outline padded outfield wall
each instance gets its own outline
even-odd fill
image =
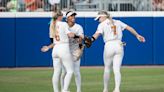
[[[49,38],[48,30],[49,26],[48,24],[50,20],[52,13],[0,13],[0,67],[31,67],[38,66],[36,67],[48,66],[52,66],[51,51],[44,53],[41,52],[40,49],[42,46],[50,43]],[[136,38],[127,31],[123,31],[123,39],[127,44],[125,48],[125,53],[123,61],[123,65],[164,65],[164,54],[163,56],[164,48],[164,13],[162,12],[111,12],[111,15],[116,19],[118,19],[126,23],[134,28],[147,39],[145,44],[138,42]],[[82,66],[103,66],[103,49],[104,43],[101,36],[99,39],[95,41],[91,48],[83,50],[84,52],[81,63]],[[92,35],[96,30],[98,23],[97,21],[94,21],[94,17],[96,16],[97,12],[77,12],[77,17],[76,21],[83,26],[85,35]]]

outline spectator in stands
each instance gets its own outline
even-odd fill
[[[48,0],[49,4],[51,5],[51,9],[52,11],[60,9],[59,7],[60,1],[61,0]]]
[[[68,5],[68,1],[67,3],[68,0],[61,0],[60,4],[61,3],[60,9],[61,7],[62,11],[68,11],[69,8],[67,8]]]
[[[161,6],[161,10],[164,11],[164,0],[162,0]]]
[[[164,0],[153,0],[152,5],[153,3],[153,10],[158,11],[164,11]]]
[[[16,12],[17,10],[17,0],[12,0],[8,2],[7,5],[7,9],[11,12]]]
[[[44,11],[43,8],[44,3],[43,0],[25,0],[26,11]]]
[[[49,0],[44,0],[44,11],[50,11],[51,9],[51,3],[50,5]]]
[[[5,11],[7,11],[7,3],[11,0],[0,0],[0,12]]]
[[[24,0],[18,0],[18,8],[17,6],[19,12],[20,11],[25,11],[26,9],[25,8],[25,4]]]

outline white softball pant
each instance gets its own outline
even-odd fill
[[[74,73],[75,77],[75,81],[77,89],[77,91],[75,92],[81,92],[81,79],[80,66],[80,58],[78,61],[74,61],[73,63]],[[61,81],[61,88],[63,88],[64,84],[64,80],[66,72],[64,67],[62,67]]]
[[[53,62],[54,71],[52,80],[54,92],[59,92],[58,85],[60,77],[62,65],[65,67],[66,73],[64,81],[64,84],[63,91],[67,92],[70,84],[73,72],[73,62],[70,51],[69,46],[69,44],[65,43],[61,44],[56,44],[54,47],[52,52]],[[60,60],[60,64],[59,62]]]
[[[121,82],[121,75],[120,70],[122,62],[122,61],[124,54],[124,50],[122,44],[123,43],[119,40],[115,40],[113,41],[109,41],[105,43],[104,52],[104,66],[105,64],[104,71],[104,91],[102,92],[108,92],[109,81],[110,77],[110,72],[112,68],[113,65],[113,69],[115,81],[115,90],[117,90],[119,92],[119,90]]]

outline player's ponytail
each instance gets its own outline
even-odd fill
[[[54,11],[52,19],[53,19],[52,25],[54,25],[50,28],[52,28],[54,35],[54,36],[57,42],[58,41],[60,40],[59,36],[59,32],[56,28],[56,23],[59,16],[63,16],[63,13],[59,10],[55,10],[57,11]]]
[[[63,16],[63,12],[62,14],[61,10],[54,10],[52,17],[52,22],[54,26],[52,27],[54,30],[55,31],[56,22],[59,16]]]
[[[108,12],[107,17],[111,23],[112,24],[111,28],[113,29],[114,33],[114,35],[118,34],[116,32],[116,25],[115,25],[113,20],[109,13]]]

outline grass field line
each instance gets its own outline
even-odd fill
[[[0,67],[0,70],[11,70],[9,69],[16,70],[29,70],[33,69],[40,70],[45,69],[43,70],[48,69],[53,69],[53,67],[11,67],[13,68],[8,67],[4,68],[6,67],[2,67],[1,69]],[[133,66],[122,66],[122,68],[133,68],[131,69],[136,68],[164,68],[164,65],[137,65]],[[99,68],[104,68],[104,66],[81,66],[81,68],[96,68],[101,69]]]

